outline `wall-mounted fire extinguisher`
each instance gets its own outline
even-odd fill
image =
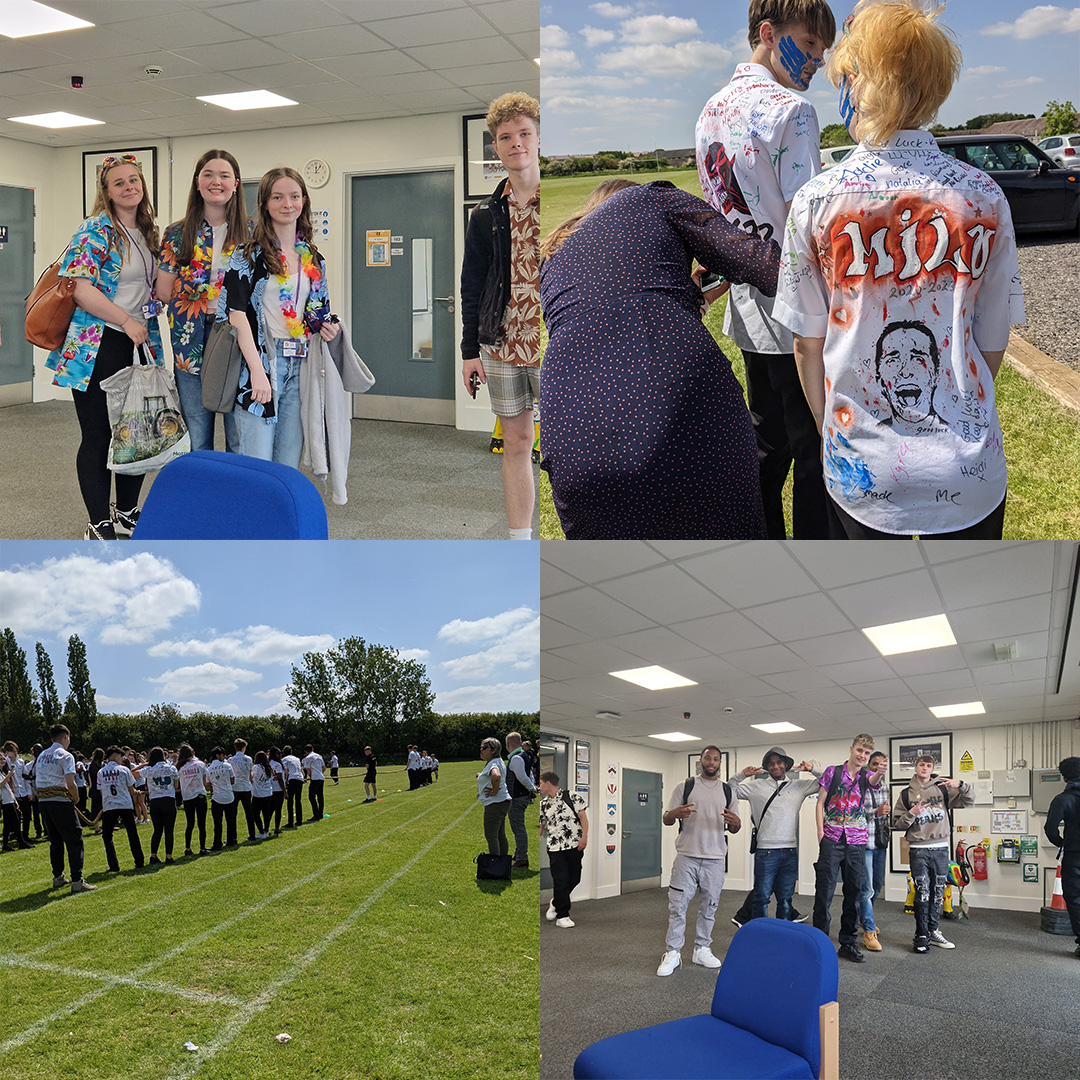
[[[972,850],[973,877],[977,880],[985,880],[988,878],[987,869],[987,852],[985,847],[981,844],[975,846]]]

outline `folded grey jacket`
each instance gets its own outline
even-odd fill
[[[772,802],[763,821],[760,814],[780,784],[769,775],[747,778],[741,772],[729,780],[739,798],[749,801],[752,820],[758,823],[757,849],[795,848],[797,844],[797,824],[800,808],[806,797],[819,790],[819,778],[822,770],[816,763],[811,778],[786,780],[784,788]]]

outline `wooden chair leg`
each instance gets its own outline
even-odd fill
[[[839,1080],[839,1004],[834,1001],[819,1006],[819,1030],[821,1054],[818,1075],[819,1080]]]

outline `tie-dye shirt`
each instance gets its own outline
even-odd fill
[[[842,769],[840,782],[832,798],[824,808],[823,821],[823,834],[826,839],[838,842],[846,832],[847,843],[866,845],[868,841],[868,831],[862,791],[857,776],[852,777],[846,761],[842,766],[830,766],[825,769],[819,780],[821,790],[818,798],[825,800],[836,768]]]
[[[876,530],[901,535],[927,535],[964,529],[989,516],[1004,498],[1007,476],[992,377],[982,353],[1006,348],[1010,326],[1025,319],[1015,240],[1009,205],[997,184],[986,174],[942,152],[929,132],[905,129],[878,148],[860,144],[840,165],[808,182],[795,196],[784,237],[774,317],[802,337],[824,339],[824,471],[830,495],[849,516]]]

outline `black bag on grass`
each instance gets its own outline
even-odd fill
[[[509,854],[495,856],[483,851],[477,857],[477,880],[511,880],[511,868],[512,860]]]

